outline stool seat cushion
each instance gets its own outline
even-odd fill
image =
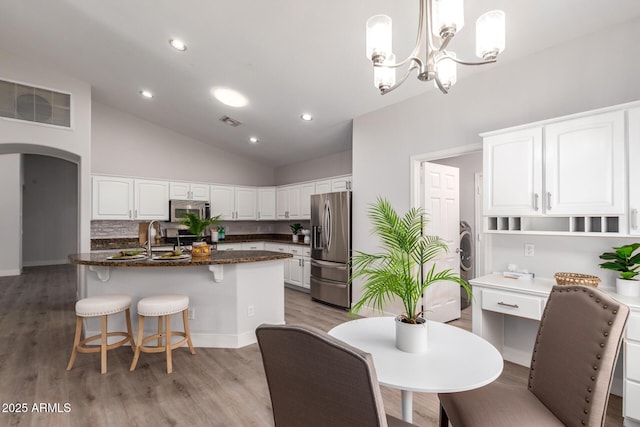
[[[143,298],[138,302],[137,309],[139,315],[148,316],[163,316],[181,312],[187,309],[189,305],[189,297],[185,295],[166,294],[168,295],[161,295]]]
[[[131,297],[123,294],[116,294],[112,295],[105,295],[85,298],[77,301],[75,307],[76,315],[80,317],[93,317],[107,315],[121,312],[129,308],[131,304]]]

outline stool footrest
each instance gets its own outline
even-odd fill
[[[92,341],[100,340],[102,335],[98,334],[80,341],[77,347],[77,351],[80,353],[93,353],[101,351],[101,345],[93,345],[87,348],[86,344]],[[115,343],[107,345],[107,350],[111,350],[122,346],[131,340],[128,334],[124,332],[110,332],[106,334],[107,337],[120,336],[124,337],[123,339]]]
[[[139,348],[141,352],[150,353],[158,353],[166,351],[166,346],[152,347],[144,346],[144,343],[161,338],[166,337],[166,333],[157,333],[143,339],[139,344]],[[185,332],[176,332],[172,331],[171,334],[172,337],[177,336],[183,337],[183,339],[178,342],[170,344],[170,349],[173,350],[182,347],[189,340]]]

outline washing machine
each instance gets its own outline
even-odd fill
[[[473,254],[473,235],[471,226],[466,221],[460,221],[460,278],[468,284],[474,275]],[[461,286],[461,308],[463,309],[469,306],[470,301],[465,290]]]

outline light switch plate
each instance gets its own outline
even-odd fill
[[[530,257],[534,256],[534,245],[529,243],[525,243],[524,246],[524,256],[528,256]]]

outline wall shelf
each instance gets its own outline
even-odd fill
[[[582,235],[614,235],[619,236],[623,234],[621,230],[626,229],[624,216],[608,216],[587,215],[583,216],[564,216],[560,217],[542,216],[535,217],[517,216],[485,216],[484,231],[488,233],[523,234],[559,234]]]

